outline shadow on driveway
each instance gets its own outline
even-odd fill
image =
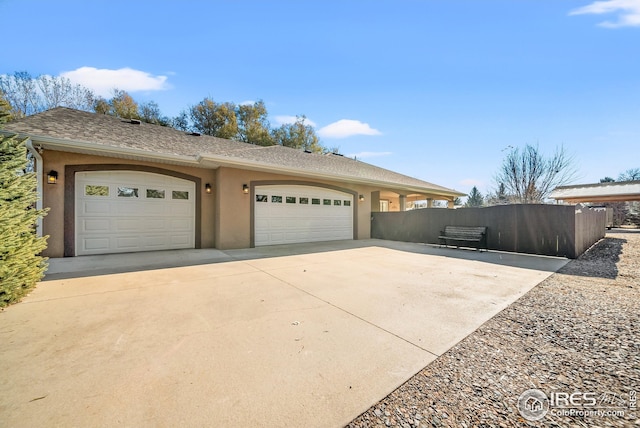
[[[232,250],[200,249],[173,250],[59,258],[49,259],[49,266],[44,281],[133,272],[238,261],[340,251],[357,248],[379,247],[419,254],[425,254],[463,260],[474,260],[493,264],[554,272],[566,262],[565,258],[493,251],[479,251],[471,249],[453,249],[436,245],[369,239],[281,245]],[[548,262],[557,259],[558,264]]]

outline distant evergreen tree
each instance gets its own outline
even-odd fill
[[[478,190],[476,186],[474,186],[468,196],[467,202],[466,202],[465,206],[468,207],[480,207],[484,205],[484,199],[482,195]]]
[[[28,164],[25,140],[20,140],[13,136],[0,136],[0,307],[16,302],[29,292],[42,277],[46,268],[46,259],[38,255],[46,248],[46,237],[38,237],[36,233],[37,220],[45,214],[45,210],[36,210],[34,206],[37,199],[35,174],[25,172]],[[6,119],[6,103],[0,103],[0,120]]]

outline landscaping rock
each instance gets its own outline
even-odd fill
[[[629,398],[640,393],[640,232],[630,231],[624,233],[611,233],[581,256],[541,283],[417,374],[347,426],[354,428],[384,425],[390,426],[477,427],[555,426],[562,427],[584,427],[588,426],[629,427],[639,424],[640,411],[629,408]],[[525,420],[518,409],[518,398],[524,391],[535,388],[543,391],[549,397],[551,393],[595,393],[601,407],[608,406],[624,411],[624,415],[572,415],[547,413],[540,421]],[[378,409],[412,409],[408,411],[383,412]],[[583,406],[577,406],[577,410],[589,410]]]

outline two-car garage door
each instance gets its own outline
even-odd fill
[[[190,248],[195,247],[195,182],[164,175],[132,171],[91,171],[76,173],[75,186],[75,223],[76,255],[83,255]]]
[[[304,185],[266,185],[255,187],[254,198],[254,239],[255,246],[294,243],[353,239],[354,209],[354,198],[352,194],[346,193],[331,189]]]

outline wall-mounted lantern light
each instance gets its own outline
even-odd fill
[[[205,191],[208,195],[209,194],[212,192],[212,188],[210,183],[206,183],[205,186]]]
[[[243,184],[242,189],[242,190],[244,194],[248,194],[249,192],[249,186],[247,184]]]
[[[57,183],[58,175],[57,171],[53,170],[52,170],[48,173],[47,174],[47,183],[50,184],[55,184]]]
[[[365,198],[363,194],[360,194],[359,197],[359,201],[362,202],[366,199]]]

